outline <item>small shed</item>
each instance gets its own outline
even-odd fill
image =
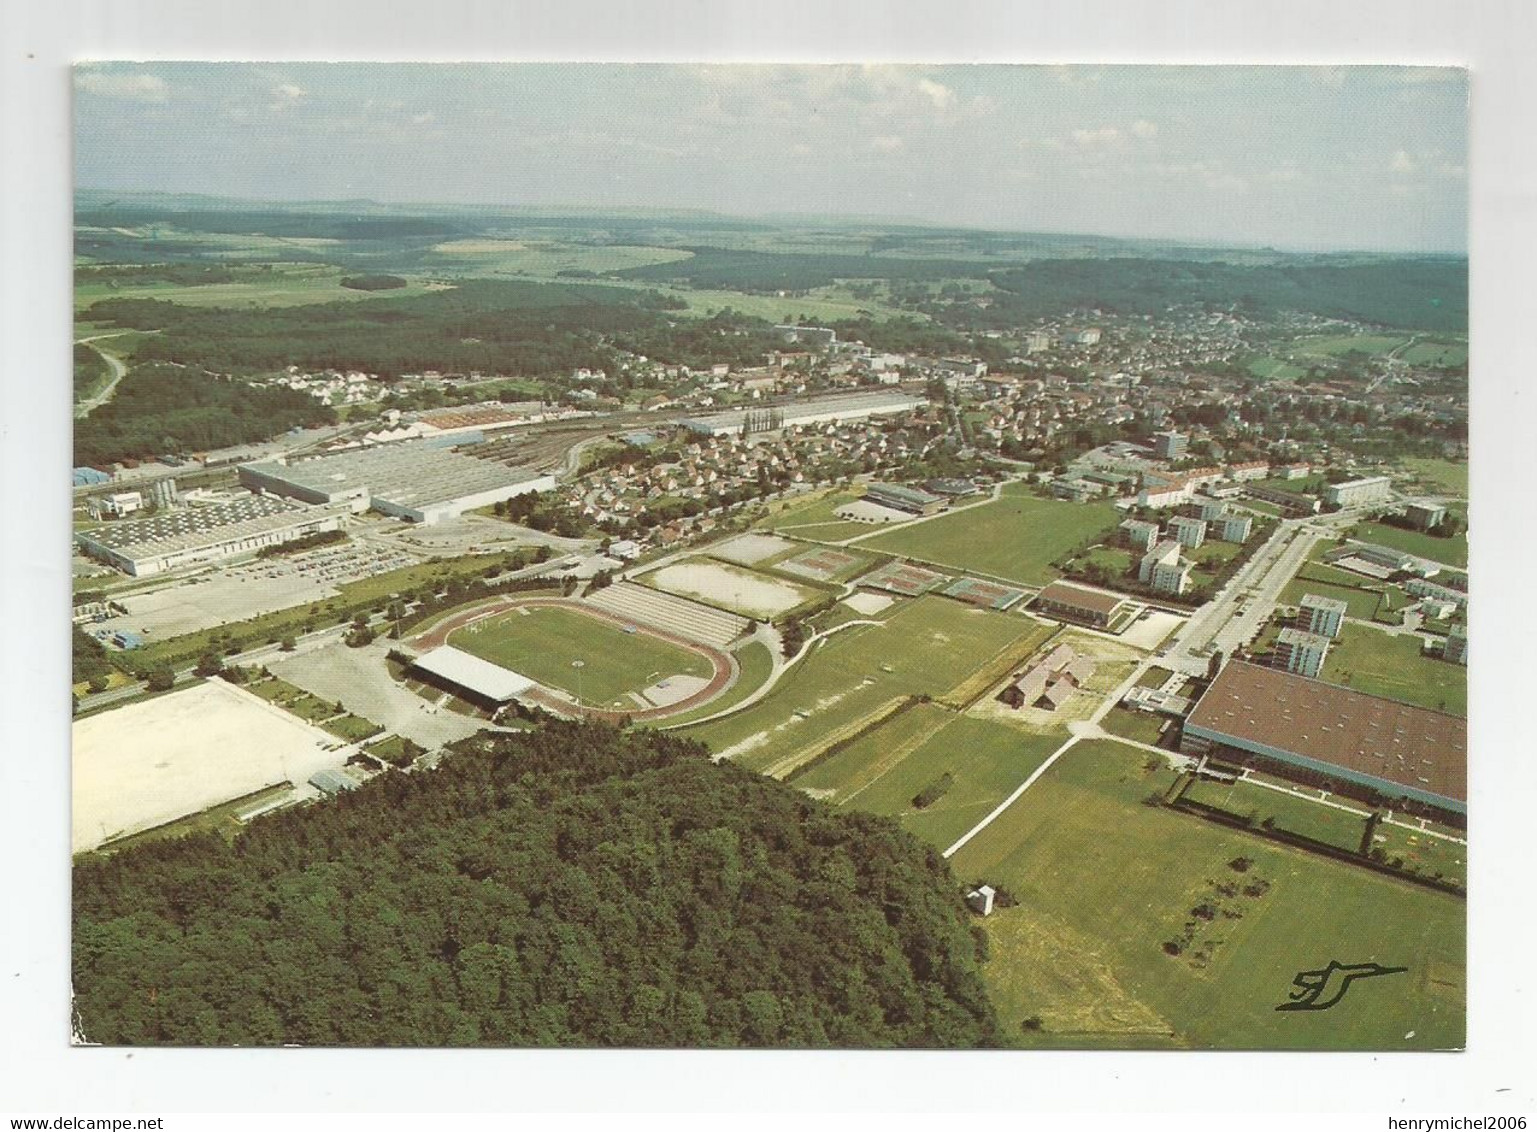
[[[996,893],[992,886],[984,884],[969,892],[967,896],[968,906],[975,912],[983,916],[990,915],[993,909]]]

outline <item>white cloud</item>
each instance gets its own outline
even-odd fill
[[[905,148],[905,142],[902,137],[891,135],[883,135],[872,138],[869,144],[869,148],[877,152],[886,153],[894,153],[899,152]]]
[[[91,70],[81,70],[76,73],[75,85],[77,90],[106,97],[134,101],[157,103],[166,102],[169,96],[169,85],[158,76],[146,73],[129,74],[104,72]]]
[[[936,108],[944,109],[956,104],[956,94],[951,88],[927,78],[920,78],[917,83],[917,89],[931,101]]]
[[[284,82],[273,86],[269,92],[273,100],[268,105],[268,109],[272,111],[282,111],[295,106],[308,94],[306,90],[290,82]]]
[[[1072,138],[1079,146],[1090,147],[1102,145],[1113,145],[1121,140],[1121,133],[1116,127],[1104,127],[1097,129],[1076,129],[1072,131]]]
[[[428,111],[413,115],[411,119],[412,123],[418,125],[424,125],[432,123],[435,119],[435,113]]]
[[[1145,119],[1139,119],[1132,124],[1131,131],[1138,139],[1150,140],[1156,137],[1158,133],[1158,127],[1156,123]]]
[[[1413,158],[1406,150],[1400,149],[1393,156],[1390,163],[1391,172],[1402,174],[1412,173],[1419,167]]]

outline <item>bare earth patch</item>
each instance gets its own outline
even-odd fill
[[[853,594],[843,600],[843,604],[859,613],[868,615],[877,613],[893,605],[897,599],[892,596],[864,591]]]
[[[647,581],[663,591],[698,600],[745,616],[761,618],[777,616],[817,596],[817,591],[719,563],[695,561],[672,564],[646,576]]]
[[[778,554],[793,550],[798,544],[786,539],[771,535],[749,533],[725,540],[705,549],[713,556],[744,565],[752,565]]]

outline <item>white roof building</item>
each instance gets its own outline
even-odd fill
[[[451,646],[445,645],[425,653],[414,662],[413,667],[447,681],[494,702],[506,702],[532,689],[536,684],[531,679]]]

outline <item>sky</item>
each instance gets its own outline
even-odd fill
[[[989,229],[1083,233],[1322,250],[1467,251],[1467,73],[1451,68],[1034,66],[174,63],[83,63],[76,71],[76,188],[183,192],[266,200],[344,200],[544,207],[705,209],[735,215],[846,215]]]

